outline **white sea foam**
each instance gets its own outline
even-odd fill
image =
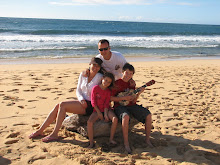
[[[48,47],[48,49],[56,49],[55,45],[59,49],[76,49],[74,48],[97,47],[97,42],[101,38],[107,38],[112,44],[112,46],[127,47],[135,47],[156,48],[167,47],[171,48],[188,47],[215,47],[220,45],[220,36],[148,36],[142,37],[120,36],[102,36],[98,35],[94,36],[86,35],[72,35],[54,36],[24,35],[4,35],[0,37],[0,50],[7,50],[8,48],[25,49],[28,47],[28,49],[35,49],[33,50],[42,49],[46,44]]]

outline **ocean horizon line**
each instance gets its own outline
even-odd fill
[[[81,19],[65,18],[49,18],[33,17],[8,17],[0,16],[0,18],[11,18],[20,19],[18,18],[25,19],[38,19],[43,20],[41,19],[46,20],[65,20],[82,21],[102,21],[119,22],[123,22],[140,23],[147,23],[164,24],[178,24],[182,25],[180,24],[186,25],[184,24],[191,25],[199,25],[216,26],[220,26],[220,24],[210,24],[206,23],[208,24],[202,23],[195,23],[179,22],[161,22],[145,21],[140,21],[124,20],[106,20],[102,19],[104,20],[99,19],[101,20],[91,19]]]

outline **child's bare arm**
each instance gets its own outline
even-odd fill
[[[134,99],[133,96],[127,95],[129,96],[111,96],[111,99],[109,100],[117,102],[124,100],[131,101]]]
[[[101,112],[97,106],[94,107],[94,108],[96,111],[100,120],[103,120],[103,116]]]

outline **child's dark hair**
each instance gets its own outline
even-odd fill
[[[129,64],[130,63],[125,63],[122,69],[123,71],[123,72],[128,69],[129,70],[134,72],[132,73],[135,73],[135,69],[134,69],[133,65]]]
[[[99,71],[97,72],[100,73],[104,75],[107,71],[102,67],[101,67]]]
[[[115,78],[113,74],[109,72],[105,72],[103,76],[103,78],[108,77],[112,80],[112,81],[109,87],[107,88],[112,89],[114,86]]]

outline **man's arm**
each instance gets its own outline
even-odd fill
[[[86,70],[82,72],[82,76],[85,77],[89,77],[90,71],[88,68]]]

